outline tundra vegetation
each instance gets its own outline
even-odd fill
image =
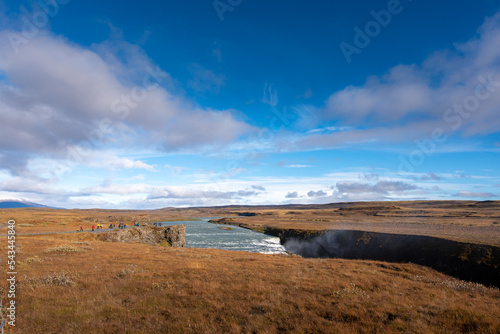
[[[498,333],[500,329],[500,289],[459,280],[426,267],[405,263],[335,259],[312,259],[295,256],[257,254],[209,249],[178,248],[138,242],[108,242],[101,239],[106,232],[26,235],[22,234],[78,230],[82,224],[87,231],[96,220],[107,224],[124,220],[132,222],[141,217],[147,222],[185,219],[205,216],[232,217],[231,224],[241,225],[258,230],[285,228],[306,231],[319,231],[348,225],[352,228],[381,232],[413,233],[469,242],[479,242],[478,236],[483,234],[482,243],[498,245],[498,224],[500,203],[452,202],[400,202],[396,203],[367,203],[319,206],[236,208],[198,208],[182,210],[130,211],[23,209],[1,210],[2,217],[16,219],[17,223],[35,226],[18,226],[18,245],[22,252],[18,254],[17,320],[15,328],[6,328],[6,333],[165,333],[170,332],[193,333],[276,333],[280,332],[311,333],[436,332]],[[254,216],[237,214],[249,210],[256,212]],[[6,243],[1,243],[0,251],[6,254]],[[4,261],[0,270],[7,272]],[[1,282],[4,291],[7,282]]]

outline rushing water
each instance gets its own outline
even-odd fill
[[[281,254],[285,253],[285,249],[280,244],[279,238],[267,235],[250,230],[235,226],[214,224],[208,222],[211,218],[201,218],[200,220],[169,222],[161,222],[162,226],[182,224],[186,225],[186,242],[188,248],[211,248],[227,250],[242,251],[271,254]],[[234,230],[223,230],[218,227],[230,227]]]

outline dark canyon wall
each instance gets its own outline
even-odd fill
[[[392,262],[409,262],[427,266],[461,279],[500,287],[500,248],[492,246],[465,243],[425,236],[390,234],[348,230],[323,232],[314,234],[291,230],[279,231],[266,231],[270,234],[279,236],[282,243],[287,251],[306,257],[321,258],[335,258],[376,260]]]

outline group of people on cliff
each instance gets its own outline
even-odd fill
[[[96,228],[98,229],[102,229],[104,228],[104,224],[102,224],[98,223],[97,226],[93,224],[91,228],[91,231],[94,232]],[[121,229],[125,229],[127,228],[127,224],[123,223],[119,223],[118,228]],[[111,223],[110,223],[108,227],[110,229],[116,228],[116,225]],[[83,225],[82,224],[79,231],[82,232],[84,231]],[[139,226],[138,222],[137,224],[136,222],[136,226]],[[144,226],[147,224],[143,223],[143,227]]]
[[[98,223],[97,226],[93,224],[91,228],[91,230],[93,233],[97,227],[98,230],[104,228],[104,224]],[[136,222],[132,225],[138,227],[140,226],[145,227],[147,224],[145,222],[139,223],[140,222]],[[127,224],[123,223],[119,223],[118,228],[121,229],[125,229],[127,228]],[[108,229],[111,229],[116,228],[116,225],[112,223],[110,223],[108,227]],[[162,226],[162,223],[157,223],[155,222],[151,224],[154,226]],[[84,230],[83,225],[81,225],[79,232],[83,232]]]

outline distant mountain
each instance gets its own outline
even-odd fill
[[[16,200],[8,199],[6,200],[0,200],[0,209],[24,208],[32,207],[39,208],[53,208],[51,207],[23,200]]]

